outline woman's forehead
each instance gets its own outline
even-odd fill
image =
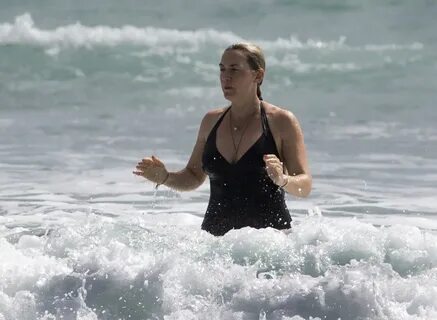
[[[246,67],[248,66],[247,59],[243,52],[239,50],[226,50],[223,54],[221,60],[220,65],[229,66],[235,65],[238,66],[242,67]]]

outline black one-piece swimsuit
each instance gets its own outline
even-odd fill
[[[232,229],[237,229],[245,227],[263,228],[270,227],[278,229],[290,229],[291,218],[285,202],[284,191],[273,182],[268,176],[263,158],[264,154],[275,154],[279,159],[279,154],[272,134],[270,130],[265,111],[261,103],[261,117],[263,132],[261,136],[237,162],[231,164],[221,155],[216,146],[216,138],[217,130],[229,108],[221,116],[211,131],[207,139],[202,157],[203,169],[209,177],[210,183],[210,198],[201,228],[215,235],[222,235]]]

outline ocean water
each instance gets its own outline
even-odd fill
[[[437,319],[437,27],[437,2],[432,0],[362,1],[355,0],[183,1],[42,1],[38,2],[2,0],[0,6],[0,320],[63,319],[168,319],[300,320],[305,319]],[[268,69],[262,90],[266,100],[294,112],[303,127],[314,182],[312,195],[305,199],[286,197],[293,219],[292,231],[240,229],[217,238],[199,230],[210,193],[208,182],[193,192],[177,193],[162,187],[158,190],[131,173],[140,158],[154,154],[161,158],[170,170],[180,170],[188,160],[202,116],[209,109],[226,105],[219,86],[218,64],[222,50],[232,42],[250,40],[264,48]]]

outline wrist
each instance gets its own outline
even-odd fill
[[[283,183],[280,185],[278,185],[282,188],[284,188],[288,185],[289,181],[289,176],[284,174],[283,177]]]
[[[170,175],[170,172],[167,171],[165,178],[161,181],[163,182],[157,182],[155,188],[157,189],[160,185],[164,185],[167,181]]]

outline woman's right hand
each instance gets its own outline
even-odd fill
[[[150,157],[147,157],[143,159],[138,163],[136,167],[136,171],[133,171],[133,174],[143,177],[155,183],[160,184],[167,179],[169,173],[168,172],[163,162],[154,156]]]

